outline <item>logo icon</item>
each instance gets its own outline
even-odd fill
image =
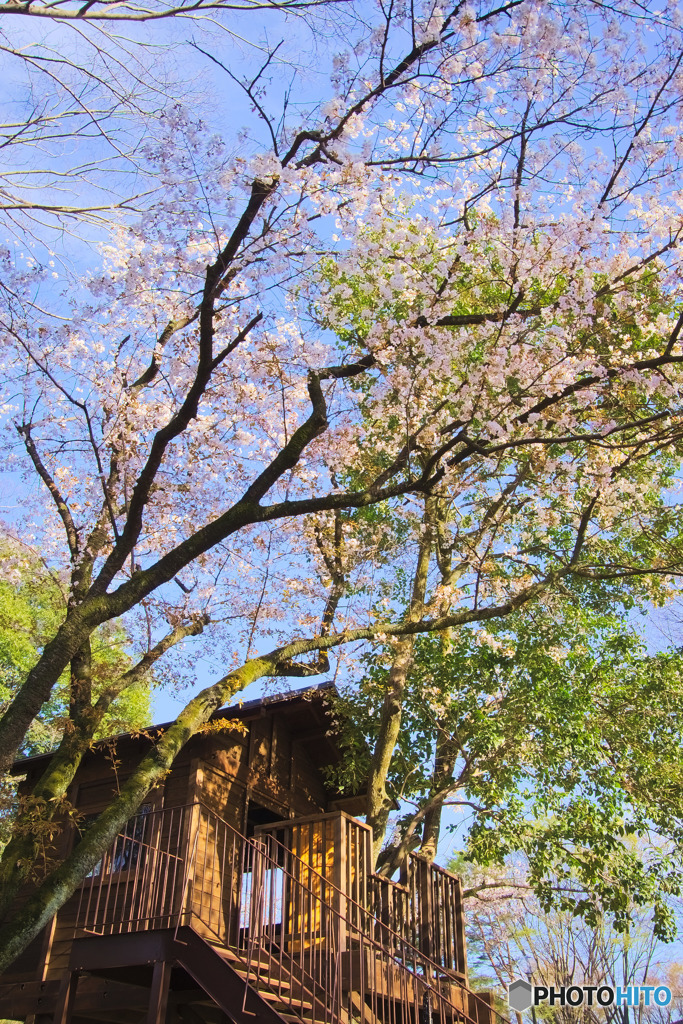
[[[532,1005],[533,999],[533,990],[531,984],[525,980],[519,979],[508,985],[508,1002],[510,1007],[519,1012],[526,1010]]]

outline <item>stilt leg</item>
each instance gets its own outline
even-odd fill
[[[53,1019],[53,1024],[70,1024],[71,1017],[75,998],[78,981],[78,976],[77,972],[67,971],[63,975],[55,1007]]]
[[[146,1024],[165,1024],[170,979],[172,967],[171,963],[164,961],[159,961],[154,964],[153,976]]]

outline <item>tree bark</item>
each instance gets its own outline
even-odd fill
[[[446,787],[448,782],[451,778],[457,754],[457,748],[449,736],[439,730],[436,742],[435,759],[432,788],[429,795],[430,805],[425,812],[421,844],[419,850],[420,855],[432,863],[435,859],[439,840],[443,807],[443,801],[448,791]],[[444,791],[443,797],[438,799],[440,789]]]
[[[379,732],[373,753],[369,775],[366,808],[366,819],[373,832],[373,857],[376,864],[383,844],[393,800],[387,789],[387,779],[401,724],[404,695],[409,672],[412,667],[415,637],[411,635],[400,640],[396,647],[381,711]],[[434,499],[427,498],[425,503],[424,520],[425,530],[421,537],[407,620],[411,622],[419,620],[424,615],[428,573],[433,542],[431,524],[434,508]]]
[[[149,790],[169,773],[176,756],[185,744],[223,703],[250,683],[272,671],[274,665],[266,658],[256,658],[231,673],[222,680],[198,694],[181,713],[176,721],[163,735],[123,786],[119,795],[88,830],[69,856],[49,874],[12,920],[4,923],[0,937],[0,974],[8,967],[58,911],[96,864],[128,820],[135,814]]]

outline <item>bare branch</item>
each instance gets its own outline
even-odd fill
[[[28,422],[16,426],[17,431],[23,439],[26,449],[37,472],[50,493],[64,526],[72,560],[76,560],[80,552],[78,533],[67,503],[49,472],[41,459],[31,435],[31,426]]]

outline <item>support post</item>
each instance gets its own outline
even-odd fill
[[[154,965],[146,1024],[164,1024],[166,1017],[170,978],[173,965],[167,961],[157,961]]]
[[[53,1024],[70,1024],[78,981],[78,973],[74,971],[66,970],[62,977],[59,991],[57,996],[53,1018]]]
[[[419,923],[420,935],[420,949],[423,954],[430,959],[434,957],[434,924],[433,901],[431,865],[424,859],[415,855],[414,860],[417,870],[418,879],[419,907],[420,919]]]
[[[330,924],[332,928],[337,930],[336,947],[339,952],[345,951],[348,946],[348,937],[344,924],[348,919],[351,908],[348,898],[347,876],[348,870],[348,845],[349,833],[342,812],[338,812],[336,817],[330,822],[333,839],[334,858],[332,868],[332,876],[331,880],[340,893],[333,894],[332,904],[337,913],[330,916]],[[321,824],[324,837],[328,821],[324,820]],[[323,865],[323,872],[327,877],[327,864]]]

